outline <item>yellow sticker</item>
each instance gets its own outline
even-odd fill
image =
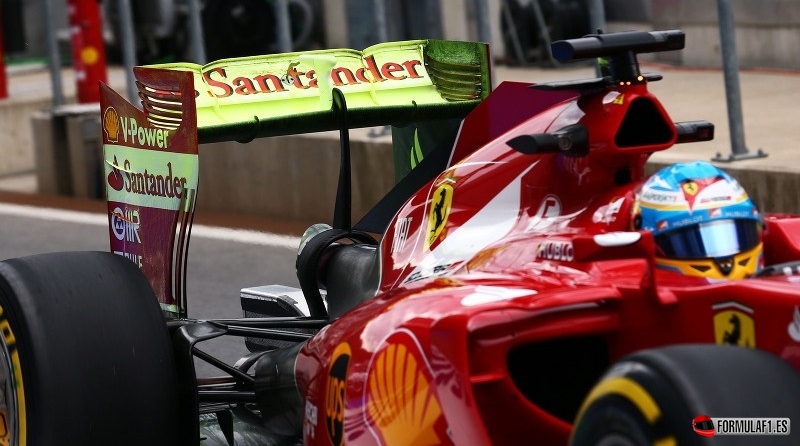
[[[453,187],[450,183],[446,182],[437,187],[432,197],[427,229],[426,248],[429,248],[441,234],[446,224],[451,210],[453,194]]]
[[[723,311],[715,312],[713,320],[714,324],[715,340],[717,344],[725,344],[753,348],[756,346],[755,329],[754,321],[752,315],[752,310],[742,305],[735,304],[737,308],[726,307]]]

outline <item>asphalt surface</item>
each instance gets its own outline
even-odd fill
[[[274,284],[299,287],[294,269],[296,249],[300,239],[284,235],[278,236],[235,228],[224,228],[217,225],[221,222],[204,217],[194,226],[187,275],[187,304],[190,317],[198,319],[241,318],[240,292],[242,288]],[[106,214],[98,211],[96,203],[84,200],[52,200],[38,196],[36,200],[25,202],[16,197],[0,192],[0,260],[42,253],[66,251],[106,251],[110,248]],[[242,338],[225,337],[201,343],[199,348],[231,364],[247,353]],[[218,370],[198,360],[196,364],[201,376],[216,376],[220,374]],[[58,204],[71,205],[58,208]]]

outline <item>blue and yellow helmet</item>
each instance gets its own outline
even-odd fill
[[[671,165],[653,174],[644,184],[637,194],[634,209],[634,224],[636,228],[652,231],[657,246],[656,261],[657,266],[690,275],[716,279],[737,279],[750,276],[758,272],[762,266],[762,219],[756,207],[740,184],[724,171],[706,162],[692,162]]]

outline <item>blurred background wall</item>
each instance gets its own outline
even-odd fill
[[[347,47],[359,49],[381,41],[426,38],[491,41],[493,57],[499,62],[511,64],[549,64],[547,40],[576,37],[593,31],[590,18],[591,6],[599,3],[603,10],[605,31],[682,28],[691,44],[684,51],[659,55],[661,61],[687,66],[721,66],[721,57],[717,7],[719,1],[730,1],[734,14],[740,66],[800,69],[800,2],[793,0],[391,0],[285,0],[289,9],[293,51],[325,47]],[[188,24],[189,1],[197,1],[201,8],[203,37],[207,60],[281,51],[275,7],[279,0],[130,0],[136,39],[137,63],[142,64],[175,60],[191,60]],[[63,49],[63,64],[70,62],[65,0],[0,0],[3,11],[4,32],[9,60],[44,58],[48,53],[44,18],[49,6]],[[120,60],[120,0],[102,0],[109,63]],[[488,25],[489,35],[481,34],[481,23]]]

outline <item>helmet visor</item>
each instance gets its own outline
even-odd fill
[[[663,256],[671,258],[685,259],[700,258],[714,258],[734,255],[752,249],[760,243],[760,221],[747,219],[726,219],[706,222],[690,226],[656,236],[655,240],[660,249]]]
[[[712,421],[710,420],[704,420],[706,421],[702,421],[693,423],[695,428],[702,430],[714,430],[714,426]]]

